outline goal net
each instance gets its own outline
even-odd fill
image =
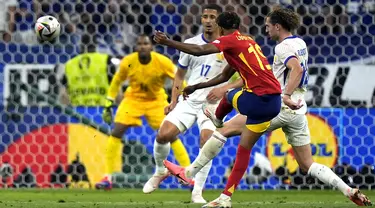
[[[0,43],[0,66],[2,78],[0,84],[2,104],[0,114],[0,175],[3,186],[26,187],[91,187],[104,175],[104,160],[107,136],[112,128],[101,119],[102,106],[73,106],[62,101],[61,94],[67,91],[63,81],[66,62],[80,53],[80,43],[94,46],[98,52],[112,55],[115,67],[122,57],[134,51],[135,38],[141,34],[151,35],[156,30],[164,31],[175,40],[182,41],[202,32],[200,18],[203,4],[216,3],[226,11],[235,11],[241,18],[240,31],[254,36],[271,63],[275,43],[266,37],[264,23],[266,14],[277,4],[294,9],[300,14],[302,25],[296,33],[307,42],[309,53],[309,86],[306,98],[309,108],[308,116],[314,160],[331,168],[350,185],[368,189],[375,187],[375,173],[373,165],[375,161],[375,112],[374,108],[375,82],[375,46],[374,1],[318,0],[146,0],[95,0],[73,1],[43,0],[32,1],[23,0],[8,7],[17,7],[13,20],[9,19],[0,34],[4,34]],[[240,184],[239,189],[290,189],[325,188],[322,184],[299,170],[292,151],[280,129],[262,137],[253,149],[248,170]],[[114,175],[115,187],[141,187],[154,172],[152,153],[156,133],[143,118],[143,126],[131,128],[123,138],[122,158],[118,159],[117,171]],[[214,162],[205,188],[222,189],[234,163],[239,137],[230,139]],[[48,14],[57,17],[62,26],[62,33],[54,43],[38,43],[33,33],[33,24],[37,17]],[[199,128],[195,125],[180,136],[192,160],[196,157],[199,151]],[[155,50],[169,57],[176,63],[179,52],[173,49],[156,45]],[[169,178],[162,184],[162,188],[175,188],[180,187],[175,179]],[[167,159],[175,162],[172,152]],[[170,83],[165,86],[170,91]],[[9,32],[8,25],[14,28]],[[234,116],[233,111],[228,118]]]

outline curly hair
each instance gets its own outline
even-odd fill
[[[279,24],[285,29],[290,32],[296,29],[300,26],[300,18],[298,14],[292,10],[287,8],[275,7],[267,16],[272,24]]]
[[[217,24],[221,27],[228,30],[231,29],[239,29],[240,23],[241,21],[238,15],[234,12],[222,12],[217,18]]]

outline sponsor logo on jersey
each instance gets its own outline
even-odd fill
[[[311,138],[312,155],[315,162],[323,164],[329,167],[333,167],[337,163],[338,153],[338,146],[336,136],[333,131],[331,127],[326,123],[324,119],[316,115],[311,114],[307,114],[308,121],[310,130]],[[281,166],[285,166],[289,171],[291,173],[296,172],[298,165],[295,159],[294,154],[292,147],[288,144],[282,129],[277,129],[270,134],[267,140],[266,154],[270,161],[273,169],[275,170]]]
[[[274,54],[274,58],[273,63],[277,62],[278,57],[275,55]]]
[[[217,60],[216,61],[220,63],[222,63],[224,59],[224,56],[222,52],[221,53],[217,53],[216,56]]]

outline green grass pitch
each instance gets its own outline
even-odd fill
[[[109,207],[144,208],[154,208],[158,207],[169,208],[197,208],[202,206],[189,203],[190,197],[190,192],[186,190],[159,190],[147,195],[136,189],[128,190],[99,191],[93,190],[60,190],[42,189],[6,190],[4,189],[0,191],[0,207],[25,208],[56,208],[60,207],[69,208],[77,207],[84,208],[105,208]],[[299,207],[312,208],[337,208],[356,207],[351,201],[346,198],[338,191],[325,191],[315,190],[313,191],[239,191],[235,192],[232,202],[232,206],[236,208],[244,207],[259,208],[295,208]],[[211,200],[219,196],[220,191],[205,191],[204,196],[207,200]],[[375,199],[375,191],[363,191],[373,200]]]

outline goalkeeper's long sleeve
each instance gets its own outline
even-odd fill
[[[108,90],[107,97],[108,98],[112,100],[116,100],[115,99],[119,90],[119,88],[121,84],[124,80],[122,80],[120,76],[116,76],[119,74],[117,73],[116,73],[110,85]]]
[[[107,98],[112,99],[110,100],[115,100],[116,97],[120,87],[121,83],[127,79],[128,66],[128,62],[126,58],[126,57],[121,61],[119,69],[115,74],[110,84],[107,94]]]

